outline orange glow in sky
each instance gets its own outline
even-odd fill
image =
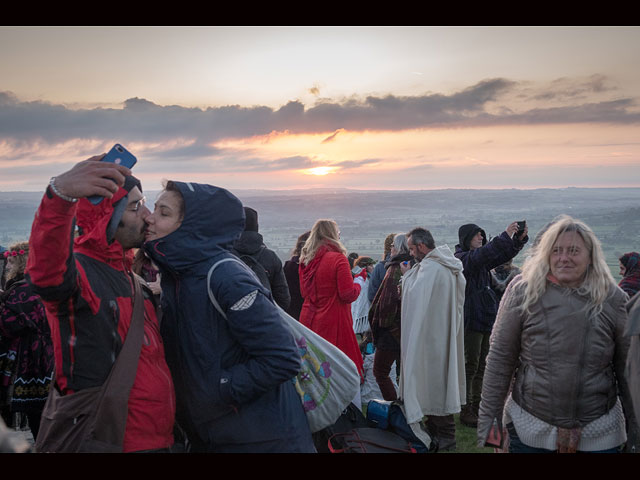
[[[640,27],[20,27],[0,26],[0,44],[12,47],[0,50],[0,189],[40,190],[52,176],[93,155],[106,152],[115,143],[121,143],[139,158],[134,171],[148,189],[159,189],[162,179],[198,181],[229,187],[279,189],[321,187],[384,189],[581,187],[596,186],[640,186]]]

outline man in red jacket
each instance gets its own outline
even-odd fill
[[[125,166],[100,162],[102,156],[96,156],[75,165],[71,170],[52,178],[36,214],[32,228],[26,275],[45,305],[53,339],[56,370],[56,387],[62,395],[67,395],[83,389],[103,385],[127,335],[133,314],[134,279],[131,272],[132,248],[141,246],[144,240],[145,219],[151,212],[145,207],[140,183]],[[135,380],[129,398],[127,419],[123,445],[123,452],[160,451],[172,447],[175,406],[174,386],[165,360],[153,295],[143,288],[145,298],[144,337]],[[94,195],[105,197],[95,206],[85,198]],[[74,236],[76,223],[80,234]]]

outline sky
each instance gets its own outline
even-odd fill
[[[121,143],[139,159],[133,170],[147,190],[159,190],[163,179],[203,182],[231,189],[283,189],[338,188],[368,189],[640,187],[640,27],[114,27],[0,27],[0,191],[37,191],[45,188],[49,178],[94,155],[108,151],[114,143]]]

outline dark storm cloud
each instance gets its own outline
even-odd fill
[[[228,106],[203,108],[189,108],[177,105],[162,106],[142,98],[130,98],[124,102],[123,108],[74,109],[41,101],[23,102],[10,92],[0,92],[0,140],[14,146],[39,141],[51,144],[73,139],[115,139],[122,142],[162,142],[179,139],[195,142],[189,146],[173,148],[157,154],[157,159],[208,159],[227,156],[210,144],[225,138],[241,138],[278,132],[301,133],[331,133],[324,142],[333,141],[341,131],[397,131],[420,128],[456,128],[460,127],[598,122],[613,124],[637,123],[640,119],[635,98],[605,98],[615,90],[603,75],[594,75],[585,79],[559,79],[541,88],[500,78],[488,79],[452,94],[428,93],[418,96],[370,96],[363,98],[353,97],[337,101],[322,100],[309,107],[298,101],[292,101],[276,109],[264,106]],[[283,168],[302,160],[298,156],[266,164],[274,168]],[[251,160],[245,158],[243,168],[253,168]],[[544,107],[530,102],[545,99]],[[517,108],[509,103],[513,99],[520,100]],[[303,159],[304,169],[311,163],[309,159]]]

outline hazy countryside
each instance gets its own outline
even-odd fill
[[[282,260],[288,259],[298,235],[311,228],[315,220],[322,218],[333,218],[339,225],[343,242],[349,251],[379,259],[382,253],[383,241],[388,233],[405,232],[416,226],[426,227],[432,232],[437,244],[447,244],[453,249],[458,242],[457,231],[459,226],[466,223],[475,223],[483,227],[489,237],[500,234],[511,221],[527,220],[531,239],[549,221],[559,214],[566,213],[584,221],[594,230],[601,242],[614,278],[619,281],[618,257],[625,252],[640,250],[640,188],[580,188],[546,189],[526,190],[509,189],[501,190],[446,189],[442,190],[396,191],[371,191],[336,189],[263,191],[259,190],[232,190],[245,205],[255,208],[259,213],[260,230],[267,245],[278,253]],[[0,245],[7,247],[10,243],[28,238],[34,214],[42,196],[41,192],[0,192]],[[149,208],[153,210],[153,204],[158,192],[145,192]],[[515,258],[516,265],[521,265],[526,253],[526,249]]]

